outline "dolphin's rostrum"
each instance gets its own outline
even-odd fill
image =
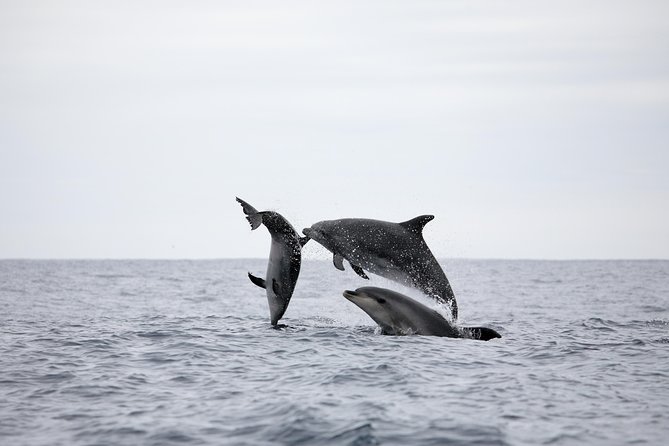
[[[267,271],[264,279],[248,274],[251,281],[258,286],[266,290],[270,313],[271,324],[276,325],[286,311],[292,295],[300,272],[301,260],[301,247],[308,241],[308,237],[300,238],[297,232],[283,216],[273,211],[259,211],[243,200],[235,198],[241,205],[252,230],[257,229],[263,223],[271,235],[271,246]]]

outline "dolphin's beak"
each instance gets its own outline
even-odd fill
[[[356,297],[359,296],[359,293],[355,291],[347,290],[346,289],[343,293],[343,296],[348,299],[351,300]]]
[[[311,239],[318,241],[326,239],[324,233],[319,230],[312,227],[308,227],[310,228],[304,228],[302,231],[303,234]]]

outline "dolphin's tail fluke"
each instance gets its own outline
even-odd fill
[[[493,329],[486,327],[461,327],[466,337],[473,339],[487,341],[493,339],[502,337],[498,332]]]
[[[238,201],[241,205],[245,214],[246,214],[246,218],[250,224],[252,229],[253,230],[257,229],[262,223],[262,212],[257,211],[255,208],[240,198],[236,197],[236,201]]]

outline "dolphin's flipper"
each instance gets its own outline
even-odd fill
[[[365,273],[362,268],[356,265],[352,264],[350,264],[352,268],[358,276],[362,277],[361,278],[369,280],[369,278]]]
[[[308,236],[303,236],[305,237],[299,237],[299,239],[300,247],[304,247],[306,244],[310,239]]]
[[[258,212],[256,209],[246,202],[237,197],[236,199],[241,205],[245,214],[248,216],[246,217],[250,224],[252,229],[253,230],[257,229],[262,223],[262,212]]]
[[[256,285],[264,289],[266,288],[266,284],[265,280],[252,275],[249,271],[248,275],[249,279]]]
[[[345,269],[343,263],[344,258],[340,255],[335,253],[333,256],[333,262],[335,267],[339,270],[344,271]]]
[[[407,221],[400,223],[399,224],[409,231],[419,234],[421,234],[424,227],[427,223],[434,219],[434,215],[422,215]]]
[[[275,278],[274,280],[273,278],[272,283],[272,288],[275,294],[275,295],[279,295],[279,285]]]

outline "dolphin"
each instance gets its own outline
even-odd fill
[[[263,223],[268,230],[272,238],[268,265],[265,280],[248,273],[249,280],[266,291],[270,312],[271,325],[275,326],[285,313],[291,298],[300,272],[301,262],[301,248],[309,239],[305,237],[301,237],[289,222],[279,213],[272,211],[259,211],[243,200],[235,198],[241,205],[252,230],[257,229]]]
[[[390,280],[416,288],[440,302],[450,304],[453,320],[457,319],[458,307],[453,291],[445,274],[424,240],[422,233],[424,226],[433,219],[434,215],[423,215],[404,222],[396,223],[369,219],[351,218],[318,222],[303,230],[304,235],[314,240],[333,253],[333,262],[337,269],[344,270],[343,262],[345,258],[357,274],[367,280],[365,270]]]
[[[361,287],[354,291],[346,290],[342,295],[366,312],[381,328],[384,334],[397,335],[405,335],[412,334],[458,338],[467,338],[487,341],[494,338],[501,338],[501,335],[494,330],[486,327],[464,327],[459,329],[453,325],[438,312],[403,294],[388,289],[376,287]]]

